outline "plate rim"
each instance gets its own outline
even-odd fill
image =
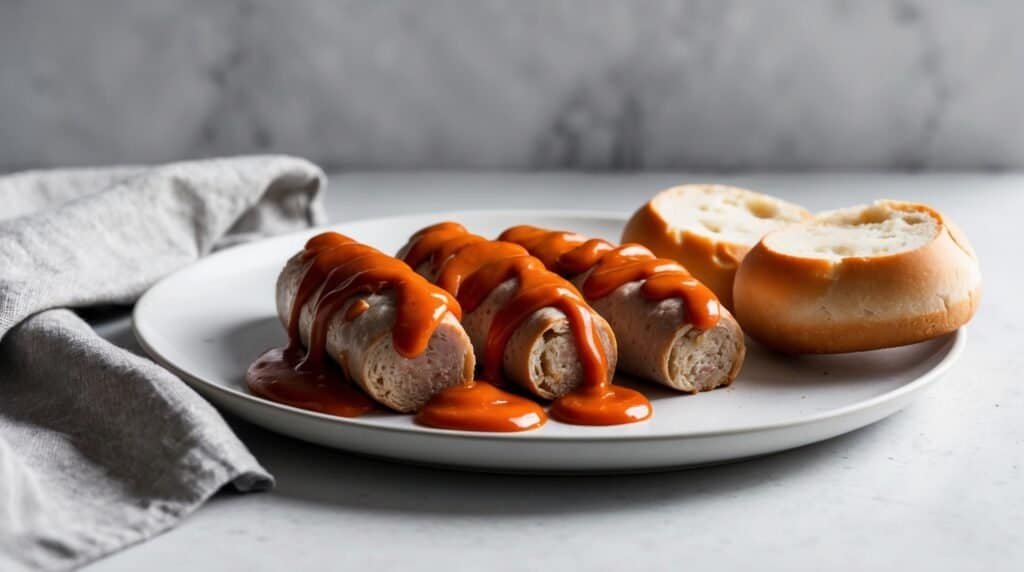
[[[150,286],[135,303],[132,312],[132,331],[136,340],[149,357],[162,367],[166,368],[198,392],[198,385],[232,399],[240,399],[255,405],[275,409],[285,413],[359,429],[405,434],[428,435],[435,437],[484,441],[587,442],[643,442],[711,438],[789,429],[805,425],[811,425],[849,416],[881,405],[928,386],[944,374],[961,356],[966,345],[966,325],[942,337],[947,338],[942,348],[945,353],[937,363],[913,380],[885,393],[835,409],[775,422],[737,427],[655,435],[545,435],[532,431],[512,433],[494,433],[439,429],[415,425],[408,427],[379,425],[352,418],[338,417],[270,401],[192,374],[177,366],[146,341],[145,326],[140,327],[140,317],[171,279],[223,257],[237,254],[241,250],[258,247],[261,243],[287,239],[335,229],[350,224],[381,223],[403,219],[432,217],[438,220],[460,216],[513,215],[594,219],[599,218],[623,222],[628,218],[614,211],[550,209],[474,209],[407,214],[348,220],[258,239],[229,247],[200,258],[168,274]]]

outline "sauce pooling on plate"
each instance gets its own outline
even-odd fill
[[[698,329],[705,330],[716,325],[722,313],[718,298],[704,285],[698,281],[681,265],[671,260],[658,258],[648,249],[638,244],[625,244],[617,247],[602,239],[589,239],[576,233],[544,230],[527,224],[506,229],[498,239],[521,245],[543,262],[545,266],[570,279],[591,270],[581,286],[583,295],[589,300],[601,299],[628,282],[643,280],[641,295],[654,302],[676,297],[684,301],[687,319]]]
[[[316,368],[305,363],[306,351],[300,346],[289,345],[283,348],[274,348],[266,352],[250,365],[246,374],[246,383],[252,393],[269,400],[304,409],[341,417],[356,417],[374,409],[374,402],[361,391],[345,379],[339,367],[335,364],[325,363]]]
[[[526,398],[511,394],[483,381],[472,381],[465,384],[444,389],[432,398],[417,414],[416,419],[419,423],[438,428],[490,432],[518,432],[538,428],[547,421],[547,415],[538,404]]]
[[[301,257],[308,266],[298,287],[287,324],[288,340],[287,347],[271,349],[253,363],[246,373],[247,385],[255,395],[293,406],[343,417],[354,417],[374,409],[372,400],[347,380],[342,370],[327,356],[326,341],[332,317],[348,305],[343,317],[346,322],[357,319],[371,307],[362,296],[389,289],[395,293],[396,316],[392,331],[394,349],[404,358],[413,359],[425,351],[434,332],[448,312],[461,319],[461,308],[452,295],[421,277],[401,261],[338,233],[328,232],[312,238],[305,247]],[[520,431],[538,427],[547,417],[535,403],[522,404],[523,399],[472,381],[463,387],[453,388],[455,399],[449,396],[442,416],[420,419],[424,423],[448,428],[488,431]],[[311,303],[313,314],[307,349],[303,348],[299,331],[299,321],[303,307]]]
[[[485,380],[501,383],[504,348],[514,332],[533,313],[545,307],[557,308],[567,317],[584,374],[582,386],[552,403],[551,415],[564,422],[585,425],[614,425],[640,421],[652,415],[649,401],[639,392],[611,384],[608,379],[608,361],[594,322],[594,313],[574,286],[544,266],[544,262],[530,255],[523,246],[506,242],[492,241],[470,233],[459,223],[445,222],[425,228],[414,235],[404,258],[413,269],[429,262],[437,285],[454,295],[467,313],[473,312],[500,284],[515,278],[518,283],[515,293],[495,314],[487,336],[484,354]]]

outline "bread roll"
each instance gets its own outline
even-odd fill
[[[424,353],[412,358],[403,357],[394,346],[392,331],[397,312],[396,298],[393,290],[385,288],[375,294],[354,296],[331,317],[327,331],[326,346],[327,354],[340,365],[345,375],[376,401],[399,412],[415,412],[440,390],[472,379],[475,363],[472,345],[459,320],[449,311],[434,332]],[[311,263],[300,253],[288,260],[277,281],[276,298],[278,315],[286,328],[300,284]],[[300,310],[298,331],[303,345],[308,345],[313,319],[313,307],[320,293],[318,288]],[[351,305],[365,303],[369,307],[353,319],[345,319]]]
[[[981,280],[977,257],[963,234],[944,215],[925,205],[883,199],[872,204],[823,213],[814,221],[791,226],[769,233],[746,255],[735,279],[734,298],[736,316],[746,333],[772,348],[795,353],[832,353],[868,350],[914,343],[956,330],[973,316],[980,299]]]
[[[732,294],[735,272],[744,256],[766,233],[788,224],[809,219],[812,215],[804,208],[773,197],[736,187],[706,184],[690,184],[671,188],[658,194],[636,212],[624,227],[622,242],[641,243],[658,256],[678,261],[699,280],[709,287],[727,308],[733,308]]]

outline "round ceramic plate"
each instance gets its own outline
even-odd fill
[[[437,430],[416,425],[411,416],[380,411],[355,419],[332,417],[267,401],[247,393],[243,375],[249,363],[268,348],[283,344],[286,336],[273,308],[275,279],[284,262],[318,231],[308,231],[232,248],[208,257],[164,279],[145,294],[134,309],[134,328],[144,349],[216,405],[255,424],[297,438],[359,453],[420,463],[499,471],[551,472],[638,471],[716,463],[771,453],[827,439],[873,423],[901,409],[947,370],[966,344],[963,330],[949,336],[906,347],[845,355],[793,357],[770,353],[748,339],[748,354],[740,376],[731,387],[695,395],[680,395],[651,384],[620,378],[618,382],[642,389],[653,402],[654,416],[644,423],[610,427],[579,427],[551,421],[537,431],[515,434],[491,434]],[[338,225],[331,228],[389,252],[395,252],[413,231],[441,220],[458,220],[477,233],[493,237],[509,225],[527,223],[617,240],[624,220],[615,215],[540,211],[495,211],[446,213],[365,220]]]

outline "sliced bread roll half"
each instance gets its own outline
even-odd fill
[[[671,188],[658,194],[636,212],[625,226],[621,241],[640,243],[647,247],[657,256],[676,260],[698,279],[710,288],[727,308],[733,308],[732,294],[735,272],[745,254],[767,233],[786,225],[810,219],[812,215],[802,207],[776,198],[737,187],[707,184],[689,184]]]
[[[734,290],[735,314],[745,332],[766,345],[789,353],[833,353],[868,350],[920,342],[955,330],[972,318],[980,299],[981,277],[976,255],[961,231],[938,211],[921,204],[886,200],[820,214],[813,222],[792,225],[768,234],[747,254],[737,273]]]

